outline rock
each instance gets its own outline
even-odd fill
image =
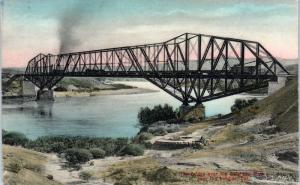
[[[219,163],[214,162],[213,161],[213,165],[219,169],[220,168],[222,167],[218,164]]]
[[[277,133],[278,129],[276,125],[272,125],[264,127],[262,133],[269,134],[273,134]]]
[[[298,153],[294,151],[287,151],[283,152],[279,152],[275,154],[278,158],[278,160],[283,161],[289,161],[295,163],[299,164],[298,163]]]

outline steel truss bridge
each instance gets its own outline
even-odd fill
[[[24,75],[25,79],[29,80],[41,89],[54,87],[63,77],[112,77],[143,78],[157,86],[186,105],[190,103],[200,103],[211,100],[257,89],[267,87],[269,81],[275,81],[279,72],[287,74],[289,73],[268,50],[262,46],[259,42],[201,34],[185,33],[167,41],[158,43],[132,46],[77,52],[54,55],[50,54],[40,54],[30,60],[27,67]]]

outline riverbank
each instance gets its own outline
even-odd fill
[[[140,94],[157,92],[159,91],[150,89],[143,88],[130,88],[126,89],[121,89],[109,90],[103,89],[105,90],[84,91],[80,92],[81,91],[69,91],[59,92],[55,91],[54,94],[55,97],[82,97],[93,96],[112,95],[123,95],[136,94]]]

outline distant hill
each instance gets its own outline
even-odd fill
[[[287,59],[277,58],[277,59],[281,64],[285,66],[297,64],[299,63],[299,59]]]
[[[26,68],[2,68],[2,73],[4,73],[17,74],[24,73]]]
[[[286,70],[288,70],[291,74],[296,75],[298,75],[298,64],[294,64],[286,66],[285,65]]]

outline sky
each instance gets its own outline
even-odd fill
[[[186,32],[199,33],[237,38],[258,41],[268,49],[274,56],[289,59],[294,59],[298,57],[298,19],[297,0],[179,0],[64,0],[4,0],[2,11],[2,55],[3,59],[2,67],[25,67],[30,59],[40,53],[48,53],[57,54],[61,52],[69,52],[151,43],[161,42]]]

